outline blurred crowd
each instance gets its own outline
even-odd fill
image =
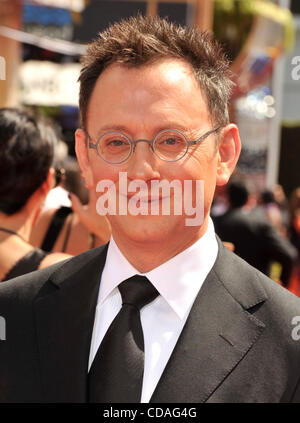
[[[266,189],[262,191],[257,191],[256,187],[248,181],[240,177],[233,176],[227,186],[219,187],[216,192],[211,212],[216,232],[229,248],[256,268],[296,294],[300,296],[300,187],[296,188],[289,197],[286,196],[282,186],[277,184],[271,189]]]
[[[60,140],[52,122],[39,118],[27,111],[9,108],[0,110],[0,280],[5,281],[25,273],[47,266],[108,242],[111,230],[108,220],[103,216],[97,215],[95,193],[88,191],[84,184],[75,158],[69,156],[66,144]],[[288,198],[280,184],[260,193],[246,181],[234,176],[228,185],[217,189],[211,212],[217,234],[226,246],[259,270],[269,276],[275,281],[300,296],[300,187],[296,188]]]
[[[89,193],[82,182],[76,160],[69,157],[66,147],[60,140],[52,122],[24,110],[9,108],[0,110],[0,280],[4,281],[35,270],[43,268],[97,246],[107,243],[110,237],[110,226],[106,218],[96,214],[95,195]]]

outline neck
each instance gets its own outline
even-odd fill
[[[0,212],[0,227],[5,228],[14,232],[19,235],[24,241],[29,242],[29,238],[31,233],[34,221],[34,213],[29,214],[26,210],[22,210],[22,211],[10,216],[7,216]]]
[[[174,236],[166,237],[162,239],[151,241],[147,240],[139,241],[134,240],[122,235],[119,231],[113,234],[114,239],[119,249],[129,262],[141,273],[149,272],[183,251],[192,245],[203,236],[207,229],[208,224],[208,220],[206,219],[201,227],[196,231],[186,232],[179,234],[174,232]]]

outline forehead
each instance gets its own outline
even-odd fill
[[[115,118],[129,118],[129,114],[139,115],[145,119],[146,112],[153,116],[173,113],[175,119],[180,119],[183,114],[187,116],[197,113],[200,118],[204,114],[208,114],[205,98],[195,77],[191,66],[182,60],[174,59],[165,59],[154,63],[136,67],[130,67],[120,64],[113,64],[104,70],[97,80],[89,102],[87,117],[88,123],[102,118],[109,119],[108,113],[112,113]]]
[[[103,71],[98,80],[102,79],[102,81],[110,75],[111,79],[114,75],[120,76],[120,72],[126,79],[133,79],[143,81],[145,77],[147,81],[152,80],[153,75],[156,75],[156,80],[160,83],[171,84],[171,85],[188,78],[192,80],[196,85],[197,82],[194,76],[192,66],[184,60],[173,58],[164,58],[142,65],[138,65],[138,66],[115,63],[109,66]]]

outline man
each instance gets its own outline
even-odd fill
[[[147,402],[299,402],[300,349],[292,319],[300,313],[300,301],[226,249],[215,236],[209,213],[216,185],[226,184],[238,160],[240,143],[237,127],[228,121],[227,105],[231,85],[227,63],[221,50],[211,37],[194,29],[181,28],[160,19],[138,17],[113,25],[88,47],[80,80],[80,108],[82,128],[76,131],[76,152],[87,187],[99,190],[99,203],[105,194],[98,182],[110,181],[117,195],[117,206],[125,203],[129,212],[111,210],[109,217],[113,234],[109,246],[84,253],[64,263],[13,281],[0,287],[0,311],[6,322],[6,340],[0,344],[0,401]],[[186,181],[192,181],[192,187],[201,187],[196,181],[203,181],[204,192],[199,209],[203,211],[200,224],[191,224],[191,207],[178,214],[175,209],[175,188],[169,195],[172,204],[169,215],[161,212],[168,199],[168,194],[146,194],[144,189],[164,180],[184,184],[185,202],[197,200],[199,192],[187,188]],[[134,209],[133,192],[128,186],[138,181],[142,188],[135,205],[139,207],[161,205],[159,213],[137,214]],[[121,174],[126,177],[128,189],[124,190]]]
[[[280,234],[266,218],[263,212],[260,208],[256,208],[250,211],[245,208],[249,197],[249,191],[246,184],[241,181],[231,181],[227,186],[227,191],[230,207],[228,211],[224,214],[214,218],[215,229],[217,233],[223,241],[228,241],[234,244],[234,252],[263,273],[269,275],[272,262],[278,262],[281,266],[281,274],[280,279],[284,286],[288,286],[294,263],[297,258],[297,252],[291,243]]]

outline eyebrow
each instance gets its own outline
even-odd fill
[[[128,133],[130,133],[130,130],[126,126],[118,124],[108,124],[110,125],[105,125],[100,128],[97,132],[96,137],[98,137],[105,132],[110,131],[118,131]],[[169,122],[165,125],[160,125],[158,128],[157,126],[154,132],[157,133],[163,130],[168,129],[176,129],[183,132],[194,132],[189,128],[188,128],[178,123],[174,122]]]

